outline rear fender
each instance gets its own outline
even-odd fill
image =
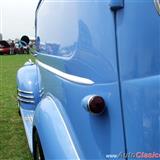
[[[61,110],[62,108],[60,103],[57,103],[57,100],[52,97],[52,96],[48,94],[45,98],[43,98],[36,108],[33,123],[38,133],[41,143],[44,155],[46,159],[79,159],[79,155],[77,149],[78,144],[75,141],[73,134],[71,134],[71,127],[69,127],[69,121],[63,118],[67,115]],[[73,144],[73,140],[74,138],[74,143]],[[76,144],[77,146],[74,145]]]

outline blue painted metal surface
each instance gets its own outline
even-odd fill
[[[110,6],[112,10],[116,10],[120,9],[124,7],[124,0],[110,0]]]
[[[73,136],[67,126],[68,126],[69,123],[65,114],[63,110],[62,111],[63,107],[60,102],[56,99],[50,94],[47,94],[38,105],[35,113],[33,125],[37,127],[36,128],[39,134],[43,148],[43,152],[45,153],[45,158],[48,159],[79,159],[79,156],[76,149],[75,150],[75,146],[79,146],[72,141]]]
[[[37,69],[36,65],[29,62],[27,62],[24,66],[19,69],[17,73],[17,83],[18,97],[20,105],[23,109],[25,109],[34,110],[36,105],[37,105],[40,100],[40,94],[39,90],[40,90],[39,86]],[[26,103],[27,102],[29,103]]]
[[[153,152],[160,153],[160,129],[159,131],[160,123],[159,119],[160,115],[160,50],[160,18],[155,8],[153,1],[139,1],[133,2],[126,0],[125,3],[124,9],[120,11],[117,15],[117,35],[118,41],[119,63],[122,97],[125,125],[126,136],[127,150],[129,152],[140,152],[153,153]]]
[[[72,138],[80,158],[91,159],[105,159],[106,154],[113,154],[121,152],[125,152],[121,111],[118,82],[117,71],[116,48],[115,44],[114,15],[110,10],[109,1],[102,1],[104,2],[95,1],[64,3],[51,2],[44,1],[38,12],[38,17],[40,17],[37,22],[37,35],[40,41],[39,52],[37,56],[38,60],[68,74],[84,77],[90,79],[96,83],[93,85],[79,85],[66,80],[59,77],[50,72],[46,71],[43,67],[39,66],[42,80],[42,85],[45,89],[46,94],[48,92],[56,97],[61,102],[62,106],[58,106],[66,116],[68,120],[66,124],[72,134]],[[83,108],[82,103],[83,98],[91,94],[101,95],[105,100],[108,106],[106,113],[102,116],[97,117],[92,115]],[[54,138],[49,140],[43,140],[44,133],[40,124],[37,126],[42,143],[44,147],[45,157],[54,158],[54,150],[46,149],[46,141],[48,142],[49,148],[54,148]],[[35,115],[45,122],[46,128],[46,133],[52,127],[43,117],[49,117],[51,111],[47,111],[47,106],[42,118],[41,113]],[[65,155],[59,151],[56,157],[65,158],[70,155]],[[46,16],[51,17],[55,20],[52,23]]]
[[[37,59],[40,63],[22,68],[18,71],[17,80],[19,89],[33,92],[36,99],[36,104],[30,104],[20,103],[21,111],[24,124],[31,150],[32,152],[32,133],[33,127],[36,127],[41,143],[45,158],[49,160],[54,159],[106,159],[106,155],[109,155],[129,152],[160,152],[159,124],[160,70],[160,55],[159,30],[160,18],[152,1],[135,1],[134,3],[128,0],[107,1],[67,1],[59,2],[52,0],[48,1],[43,0],[39,6],[36,12]],[[84,105],[87,105],[87,98],[90,95],[97,95],[104,98],[107,108],[105,113],[99,116],[88,113]],[[79,78],[84,78],[95,83],[80,83]],[[28,123],[25,118],[29,115],[34,119]],[[119,9],[118,6],[124,6],[123,10],[110,10],[115,8]],[[43,97],[40,95],[42,88],[44,88],[44,93]],[[71,78],[75,78],[72,82]]]
[[[21,104],[20,111],[24,126],[25,129],[28,142],[31,153],[33,153],[33,137],[32,133],[33,129],[33,124],[34,110],[23,109],[23,104]]]

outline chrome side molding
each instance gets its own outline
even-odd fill
[[[45,69],[53,74],[58,76],[62,78],[71,82],[72,82],[85,85],[93,85],[95,82],[89,79],[82,77],[81,77],[74,75],[66,73],[58,69],[48,65],[38,60],[36,60],[36,63],[41,67]]]
[[[17,100],[21,102],[30,104],[34,104],[35,102],[34,97],[35,99],[33,92],[31,91],[20,90],[18,87],[17,92]]]
[[[26,94],[33,94],[33,92],[32,91],[28,91],[20,90],[19,88],[17,89],[19,93],[20,92]]]
[[[23,93],[23,95],[20,93],[18,93],[18,96],[22,98],[30,99],[34,99],[34,96],[32,95],[24,95]]]
[[[18,95],[17,100],[21,102],[34,104],[36,102],[33,100],[31,100],[20,98]]]

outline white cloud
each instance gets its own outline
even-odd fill
[[[36,7],[38,3],[38,0],[0,0],[0,7],[1,11],[0,22],[0,31],[2,31],[3,37],[3,39],[7,39],[11,38],[12,39],[19,38],[23,35],[25,34],[31,37],[34,37],[34,27],[35,13]]]

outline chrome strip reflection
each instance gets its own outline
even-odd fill
[[[70,81],[81,84],[90,85],[94,84],[95,83],[91,80],[86,78],[80,77],[74,75],[68,74],[57,69],[42,62],[38,60],[36,60],[36,63],[40,66],[54,74],[69,81]]]
[[[40,95],[41,98],[44,94],[44,92],[41,92]]]
[[[33,94],[33,92],[32,91],[28,91],[20,90],[18,87],[17,91],[18,89],[18,92],[29,94]]]
[[[34,96],[30,95],[23,95],[19,93],[18,92],[18,96],[22,98],[33,99],[34,99]]]
[[[39,90],[39,94],[40,93],[44,91],[44,88],[43,88]]]
[[[33,100],[29,100],[21,98],[18,96],[17,99],[22,102],[26,103],[30,103],[34,104],[35,102]]]

